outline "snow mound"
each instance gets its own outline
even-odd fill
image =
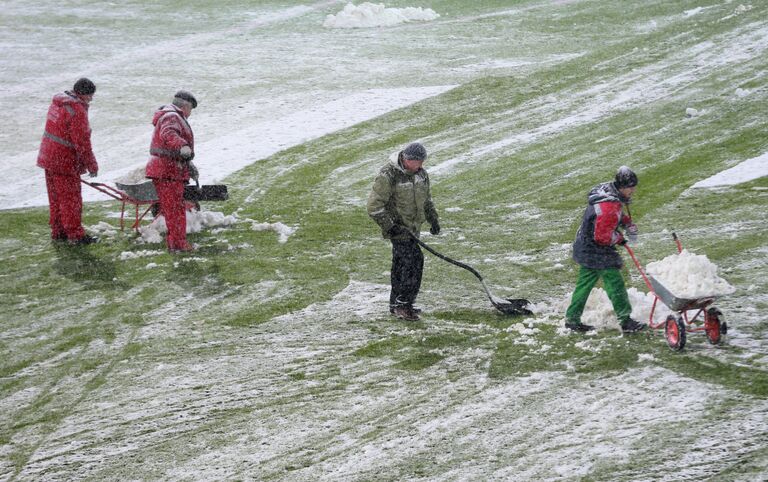
[[[581,317],[582,323],[592,325],[598,330],[618,330],[620,326],[611,302],[603,288],[594,288],[590,294]],[[630,303],[632,307],[631,318],[644,323],[648,323],[655,296],[651,293],[644,293],[633,287],[627,289]],[[661,303],[657,303],[653,319],[654,323],[659,323],[671,313],[667,307]],[[572,292],[554,305],[556,312],[561,314],[565,312],[570,304]],[[569,335],[573,333],[563,327],[561,335]]]
[[[233,215],[225,215],[220,212],[198,211],[187,211],[186,212],[186,234],[199,232],[208,227],[223,226],[227,226],[237,223],[237,218]],[[167,227],[164,216],[161,215],[154,219],[152,223],[147,226],[140,228],[141,239],[147,243],[161,243],[163,234],[167,233]]]
[[[252,227],[253,231],[261,231],[272,230],[279,234],[279,239],[277,240],[281,243],[286,243],[288,239],[298,228],[288,226],[280,222],[272,223],[261,223],[253,222]]]
[[[114,181],[123,184],[139,184],[148,181],[146,177],[146,171],[144,166],[131,171],[119,178]]]
[[[668,256],[660,261],[649,263],[646,269],[647,273],[652,276],[678,298],[696,298],[729,294],[734,292],[735,288],[717,275],[718,267],[704,255],[697,255],[684,249],[681,253]]]
[[[116,228],[107,222],[102,221],[94,225],[88,227],[88,231],[96,234],[103,237],[112,237],[116,236],[118,232]]]
[[[395,8],[386,8],[384,4],[377,4],[365,2],[357,6],[350,2],[336,15],[328,15],[322,26],[328,28],[364,28],[385,27],[413,21],[430,21],[440,17],[433,9],[417,7]]]

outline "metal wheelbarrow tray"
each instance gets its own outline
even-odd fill
[[[137,231],[142,220],[150,211],[155,216],[159,214],[159,200],[154,185],[151,180],[131,184],[115,182],[115,188],[105,183],[90,182],[81,178],[81,182],[121,202],[120,228],[124,230],[124,220],[126,204],[134,205],[134,222],[131,228]],[[196,209],[200,209],[199,201],[222,201],[228,199],[227,185],[186,185],[184,192],[184,199],[192,203]],[[139,207],[146,206],[141,214]]]
[[[195,185],[186,185],[184,191],[184,199],[192,201],[223,201],[228,199],[228,191],[226,185]],[[115,182],[116,187],[130,196],[135,199],[143,201],[157,201],[158,197],[154,186],[151,180],[135,184],[127,184]]]

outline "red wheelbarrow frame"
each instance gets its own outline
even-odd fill
[[[648,277],[631,248],[627,244],[623,244],[636,266],[650,292],[655,296],[649,317],[649,328],[658,329],[664,327],[668,345],[674,350],[682,350],[686,341],[686,332],[705,332],[710,343],[715,344],[720,343],[722,335],[727,333],[727,325],[719,319],[723,315],[716,307],[710,307],[715,300],[716,296],[710,296],[694,299],[680,299],[675,297],[662,285],[657,281]],[[679,313],[678,318],[671,314],[662,322],[655,324],[653,318],[658,300],[666,304],[671,310]],[[672,233],[679,254],[683,252],[683,247],[676,233]],[[704,324],[700,325],[694,324],[703,313]],[[697,310],[693,317],[689,317],[687,312]]]
[[[130,204],[135,206],[134,222],[131,228],[138,231],[140,223],[151,210],[153,205],[157,204],[159,200],[143,200],[137,199],[118,189],[103,183],[91,182],[85,180],[81,178],[82,183],[103,193],[121,203],[120,229],[124,231],[124,220],[126,204]],[[139,214],[141,206],[147,206],[141,215]]]

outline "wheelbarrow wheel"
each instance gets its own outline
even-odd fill
[[[704,327],[706,334],[710,344],[716,345],[721,342],[721,335],[725,333],[724,329],[724,323],[721,322],[720,318],[722,314],[719,309],[712,307],[706,311]]]
[[[666,320],[665,325],[665,336],[669,347],[675,351],[680,351],[684,348],[686,341],[686,335],[685,324],[683,321],[682,317],[675,318],[673,315],[669,315]]]

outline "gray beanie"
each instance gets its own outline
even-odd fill
[[[174,102],[177,99],[191,103],[193,109],[197,107],[198,103],[194,96],[190,92],[183,90],[179,90],[174,96]]]
[[[637,186],[638,182],[638,177],[629,167],[625,166],[621,166],[617,172],[615,176],[615,181],[614,183],[617,189],[632,187]]]
[[[403,157],[406,159],[422,161],[426,160],[427,156],[427,152],[425,147],[421,143],[413,142],[406,146],[403,152]]]

